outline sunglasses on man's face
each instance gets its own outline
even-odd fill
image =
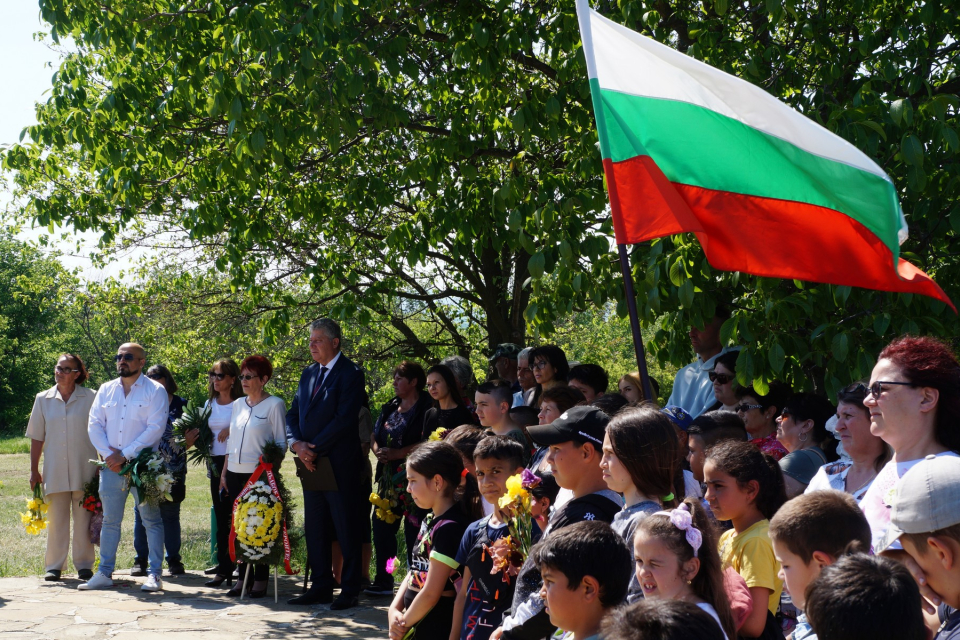
[[[213,372],[212,371],[207,373],[209,378],[214,378],[219,381],[221,381],[225,378],[226,374]]]
[[[726,384],[734,379],[734,376],[728,374],[724,374],[718,373],[714,371],[710,371],[708,374],[709,380],[712,382],[716,382],[722,385]]]
[[[137,359],[135,355],[131,353],[126,353],[122,354],[117,354],[114,358],[115,362],[119,363],[119,362],[123,361],[127,362],[131,362]]]

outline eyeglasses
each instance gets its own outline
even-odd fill
[[[247,381],[260,378],[260,376],[254,375],[245,375],[241,374],[238,378],[242,381]]]
[[[734,376],[726,374],[721,374],[711,370],[708,374],[709,380],[712,382],[717,382],[722,385],[734,380]]]
[[[118,354],[114,357],[114,361],[118,363],[122,361],[131,362],[138,358],[134,354],[130,353],[126,353],[122,354]]]
[[[916,387],[919,385],[909,382],[880,381],[876,381],[867,388],[867,394],[871,395],[875,398],[879,398],[884,390],[882,385],[896,385],[903,386]]]
[[[79,369],[72,369],[59,366],[55,366],[55,372],[63,374],[65,374],[73,372],[79,372]]]
[[[847,394],[868,393],[869,391],[868,387],[862,383],[855,383],[843,389],[840,393]]]
[[[532,365],[532,369],[537,370],[541,370],[550,364],[546,361],[541,360],[536,362]]]
[[[207,373],[209,378],[214,378],[219,381],[221,381],[225,378],[226,374],[213,372],[212,371]]]
[[[147,377],[153,380],[165,380],[165,376],[163,374],[155,373],[153,374],[147,374]]]
[[[744,413],[751,409],[762,409],[762,405],[758,404],[740,404],[735,407],[735,411],[738,413]]]

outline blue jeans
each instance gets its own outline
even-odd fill
[[[104,515],[101,533],[101,542],[99,572],[108,577],[112,576],[115,566],[117,549],[119,545],[121,526],[128,494],[132,492],[137,497],[136,488],[128,485],[125,478],[107,469],[101,469],[99,490]],[[149,574],[158,576],[162,574],[163,551],[163,526],[159,507],[144,502],[135,507],[145,526],[149,552]]]
[[[181,504],[177,502],[162,502],[159,507],[162,524],[164,545],[168,567],[181,563],[181,556],[180,552],[181,544],[180,509]],[[147,565],[149,550],[148,535],[139,512],[135,510],[134,534],[135,564],[143,566]]]

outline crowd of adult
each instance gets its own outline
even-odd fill
[[[960,465],[960,366],[950,347],[937,339],[907,336],[894,341],[880,353],[869,380],[850,380],[834,400],[773,381],[763,388],[737,384],[737,349],[720,343],[723,310],[710,323],[689,333],[696,359],[678,372],[664,407],[644,395],[638,372],[624,375],[614,384],[599,363],[572,363],[555,344],[527,348],[501,343],[491,356],[489,378],[478,385],[467,359],[455,355],[427,368],[406,360],[393,369],[393,398],[371,413],[362,370],[342,353],[340,327],[328,318],[312,323],[308,345],[314,362],[304,370],[290,406],[268,391],[273,366],[264,356],[219,360],[209,369],[208,402],[214,442],[209,470],[218,559],[207,587],[231,586],[237,568],[228,551],[231,508],[269,440],[294,453],[305,476],[324,476],[328,485],[303,489],[304,528],[312,586],[291,604],[330,604],[335,610],[356,606],[360,594],[395,597],[389,612],[390,637],[399,640],[415,625],[419,638],[543,638],[560,629],[580,637],[616,637],[631,625],[642,629],[652,615],[665,625],[672,604],[655,612],[644,600],[684,601],[696,605],[719,634],[698,637],[816,638],[824,606],[816,588],[850,589],[848,576],[913,575],[906,590],[949,605],[960,589],[933,591],[926,576],[938,572],[903,534],[942,530],[928,522],[904,530],[904,515],[936,506],[896,504],[902,481],[920,461],[949,458]],[[143,373],[147,354],[133,342],[118,348],[117,377],[94,393],[83,386],[88,374],[77,354],[61,355],[55,367],[56,386],[38,395],[27,433],[32,440],[30,482],[43,482],[50,504],[45,579],[59,580],[66,562],[73,520],[73,562],[87,590],[111,587],[128,487],[118,472],[144,448],[159,448],[177,479],[170,502],[135,504],[135,575],[144,575],[143,590],[160,590],[163,559],[171,574],[181,573],[179,503],[184,499],[185,455],[197,434],[178,447],[171,426],[185,406],[170,370],[157,364]],[[513,582],[491,584],[488,546],[506,531],[497,498],[506,492],[506,478],[524,469],[537,478],[531,536],[540,540]],[[405,479],[413,502],[396,521],[375,516],[369,500],[374,480],[385,475]],[[99,567],[94,575],[94,549],[86,535],[90,512],[78,507],[84,485],[97,471],[87,460],[99,455],[107,467],[99,472],[103,519]],[[612,538],[627,552],[628,569],[576,564],[603,549],[613,559],[621,552],[605,547]],[[872,549],[894,560],[860,565],[860,572],[841,573],[848,551]],[[398,589],[387,561],[397,557],[400,527],[406,544],[407,577]],[[265,595],[268,566],[256,565],[248,594]],[[944,630],[960,629],[954,603],[938,611]],[[953,500],[936,524],[960,522],[960,500]],[[579,622],[563,614],[569,603],[587,612]],[[828,524],[854,518],[849,528]],[[240,596],[241,582],[227,593]]]

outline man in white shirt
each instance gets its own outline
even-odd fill
[[[163,433],[168,418],[168,400],[165,387],[141,374],[145,361],[145,351],[138,343],[124,343],[118,350],[115,360],[119,377],[103,384],[97,392],[90,411],[88,431],[91,442],[109,469],[101,469],[99,491],[104,515],[101,533],[101,556],[98,572],[88,581],[77,588],[83,590],[103,589],[114,585],[111,577],[114,570],[122,520],[128,493],[135,490],[119,472],[143,450],[156,448]],[[145,591],[156,591],[162,589],[163,529],[159,507],[144,502],[136,505],[146,529],[149,549],[149,563],[148,576],[141,589]]]
[[[717,402],[709,374],[714,368],[716,357],[733,349],[722,347],[720,339],[720,330],[723,324],[730,316],[730,311],[718,306],[715,317],[703,328],[691,327],[689,331],[690,340],[697,357],[694,362],[680,369],[675,378],[674,386],[667,405],[678,406],[682,408],[695,418],[705,412]]]

